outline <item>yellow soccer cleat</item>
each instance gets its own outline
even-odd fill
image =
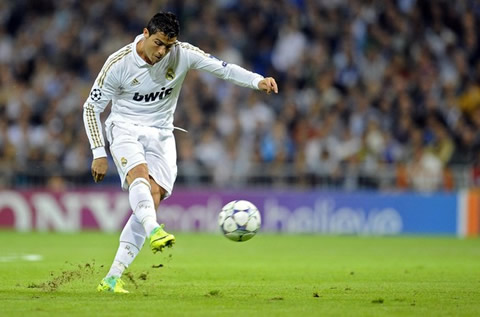
[[[118,277],[112,276],[107,278],[107,277],[102,279],[101,283],[97,286],[97,291],[100,292],[104,292],[123,293],[130,293],[122,287],[126,284]]]
[[[168,233],[163,229],[165,224],[161,224],[160,226],[152,230],[152,231],[149,238],[150,240],[150,244],[151,250],[155,253],[159,251],[162,252],[164,247],[172,247],[175,242],[175,238],[174,235]]]

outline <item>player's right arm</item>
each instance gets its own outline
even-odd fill
[[[93,155],[93,159],[91,169],[92,175],[95,182],[102,181],[105,176],[108,169],[107,156],[105,148],[105,142],[100,118],[100,114],[104,111],[106,107],[120,86],[117,73],[118,71],[115,63],[118,52],[109,57],[97,77],[95,81],[88,97],[84,104],[83,119],[85,128]]]

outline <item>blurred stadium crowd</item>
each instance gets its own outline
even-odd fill
[[[176,12],[181,22],[180,41],[186,41],[221,59],[276,78],[281,91],[277,96],[268,96],[229,84],[206,73],[192,71],[187,77],[177,109],[175,125],[187,129],[189,133],[176,132],[179,166],[178,184],[211,184],[224,187],[252,185],[383,189],[448,190],[474,184],[480,179],[480,43],[480,1],[378,0],[218,0],[214,1],[174,0],[169,1],[77,0],[8,0],[0,2],[0,177],[4,186],[91,184],[90,170],[91,154],[82,121],[82,106],[93,82],[108,55],[132,40],[155,12],[162,10]],[[114,166],[111,161],[109,184],[118,182]]]

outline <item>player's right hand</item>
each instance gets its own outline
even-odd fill
[[[102,181],[104,178],[106,174],[108,167],[108,161],[106,157],[102,157],[100,158],[94,159],[92,163],[91,170],[93,178],[96,183]]]

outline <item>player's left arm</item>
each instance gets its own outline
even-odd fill
[[[185,43],[183,48],[189,63],[189,67],[195,69],[203,70],[213,74],[217,77],[228,81],[240,86],[246,87],[263,91],[269,94],[273,92],[278,94],[278,87],[274,78],[270,77],[265,78],[261,75],[247,70],[240,66],[222,61],[211,55],[204,52],[196,47],[189,44]]]
[[[84,104],[83,118],[86,133],[89,140],[93,156],[91,171],[94,181],[98,182],[102,181],[106,174],[108,169],[108,163],[102,126],[100,118],[100,114],[103,112],[115,93],[119,85],[116,73],[116,65],[112,66],[108,59],[96,79],[89,96]]]

